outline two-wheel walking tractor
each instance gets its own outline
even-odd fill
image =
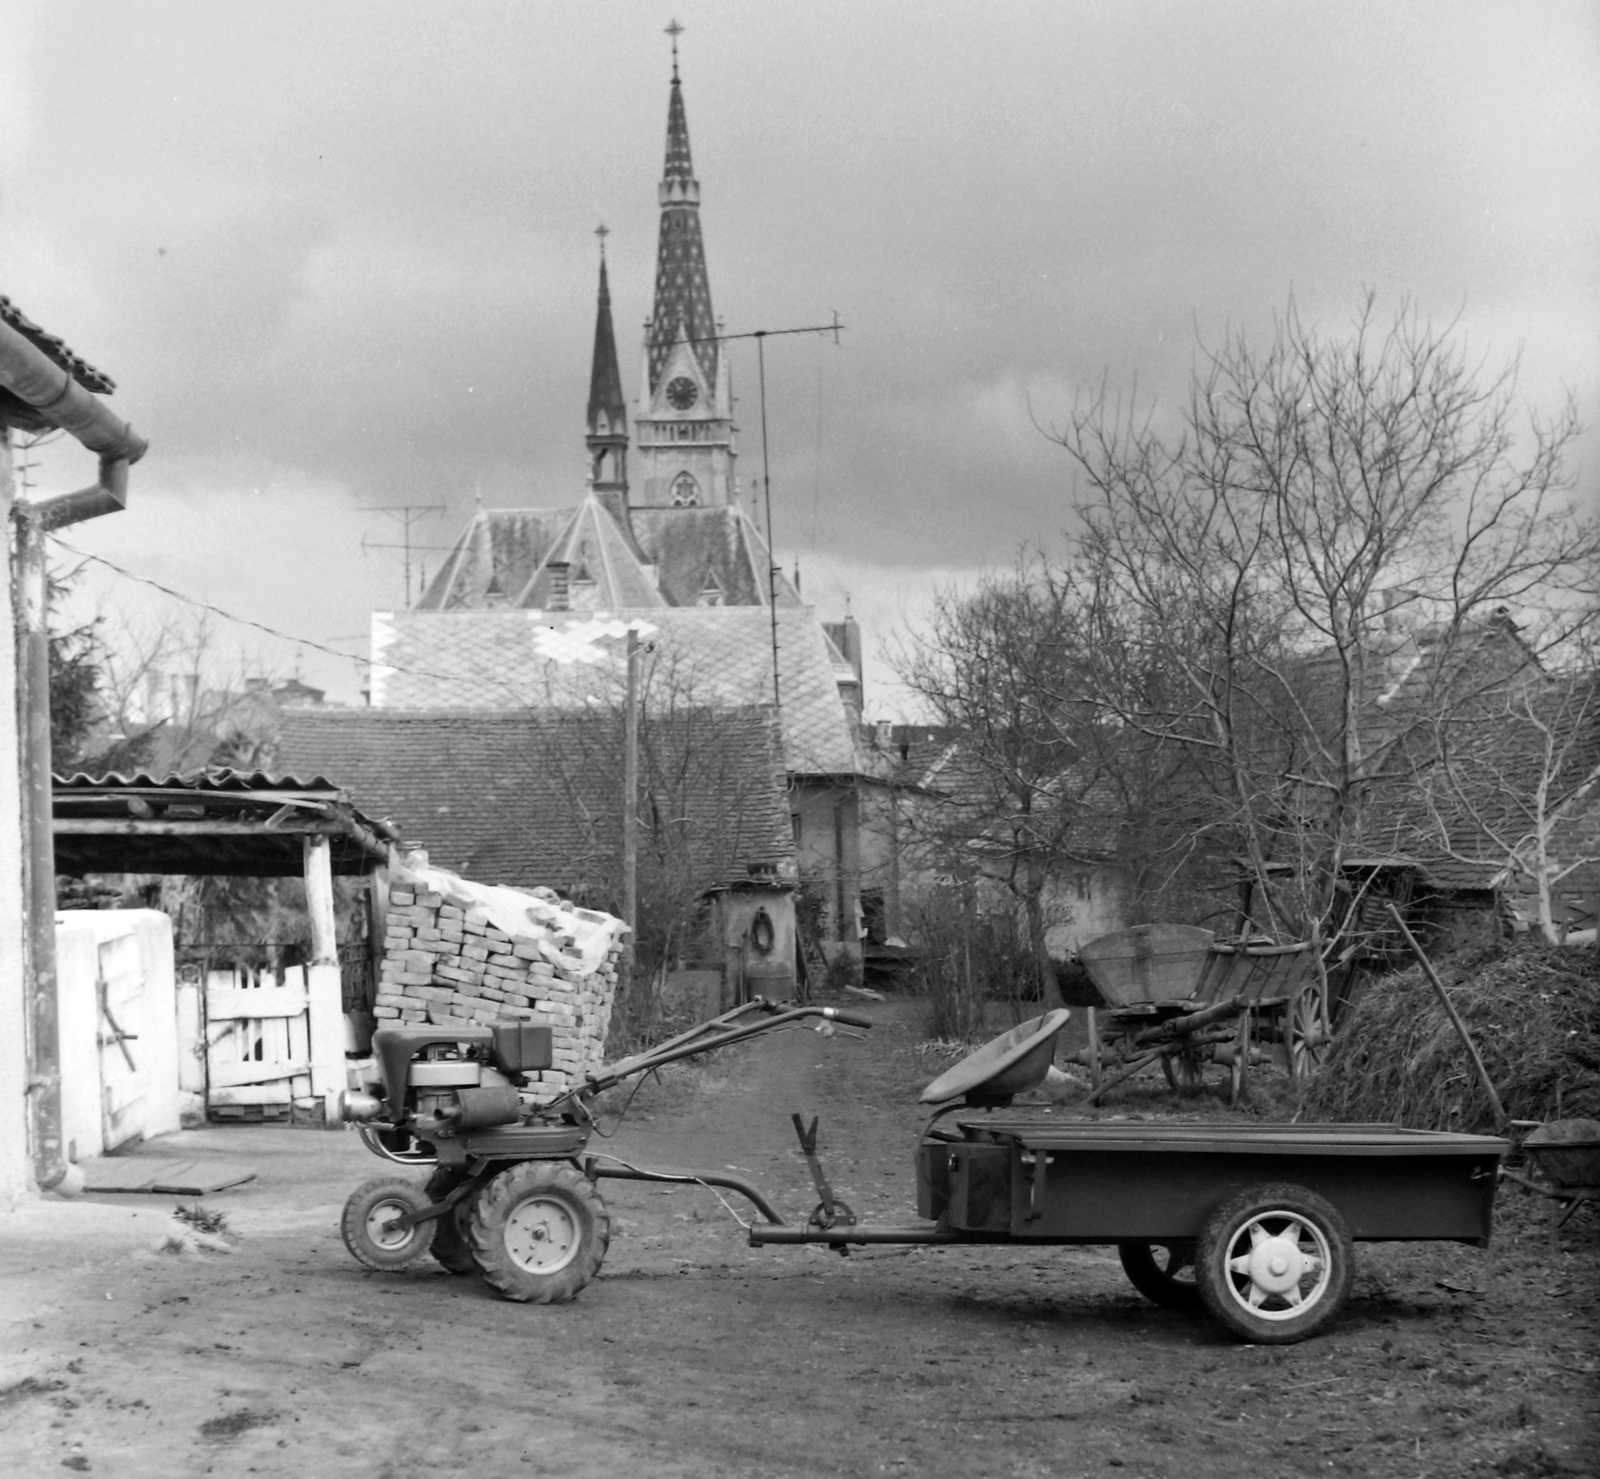
[[[786,1223],[754,1185],[724,1172],[638,1167],[590,1147],[595,1096],[667,1063],[812,1019],[866,1028],[872,1023],[848,1010],[811,1006],[785,1008],[757,999],[542,1102],[524,1076],[550,1063],[549,1030],[525,1025],[384,1028],[373,1039],[382,1082],[346,1096],[344,1117],[358,1122],[370,1150],[395,1162],[433,1168],[426,1183],[391,1175],[362,1185],[346,1203],[341,1230],[353,1255],[371,1269],[400,1269],[431,1253],[451,1273],[477,1273],[506,1298],[543,1303],[571,1299],[596,1275],[607,1251],[610,1223],[596,1182],[611,1179],[698,1183],[734,1191],[755,1207],[750,1244],[818,1243],[844,1253],[858,1245],[1113,1244],[1134,1287],[1163,1307],[1204,1309],[1238,1339],[1285,1344],[1309,1337],[1335,1317],[1349,1294],[1356,1241],[1442,1239],[1486,1246],[1504,1139],[1368,1125],[1091,1121],[1013,1099],[1043,1082],[1068,1012],[1046,1013],[993,1040],[933,1081],[920,1098],[933,1110],[916,1149],[919,1223],[863,1225],[833,1193],[815,1153],[815,1124],[793,1118],[821,1200],[803,1223]]]

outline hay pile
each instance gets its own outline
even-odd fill
[[[1600,1118],[1600,962],[1592,949],[1565,949],[1520,942],[1443,958],[1435,964],[1509,1114],[1514,1119]],[[1313,1121],[1392,1122],[1415,1128],[1494,1132],[1491,1104],[1466,1052],[1420,968],[1414,968],[1372,981],[1350,1020],[1341,1027],[1325,1063],[1305,1095],[1300,1118]]]

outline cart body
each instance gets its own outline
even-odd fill
[[[953,1138],[930,1137],[917,1149],[918,1213],[960,1238],[1089,1243],[1167,1243],[1197,1239],[1217,1207],[1253,1186],[1289,1184],[1313,1192],[1339,1211],[1353,1240],[1448,1240],[1487,1245],[1498,1165],[1509,1144],[1493,1137],[1402,1129],[1384,1125],[1321,1125],[1054,1123],[1035,1114],[1020,1111],[967,1116],[952,1126]]]

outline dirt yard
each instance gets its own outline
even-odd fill
[[[1540,1207],[1508,1188],[1495,1247],[1362,1245],[1353,1302],[1330,1333],[1286,1349],[1237,1346],[1207,1321],[1150,1306],[1125,1281],[1113,1250],[754,1250],[709,1191],[606,1182],[615,1233],[603,1275],[571,1305],[514,1306],[428,1262],[398,1276],[366,1273],[345,1253],[337,1227],[348,1191],[384,1169],[351,1133],[239,1128],[191,1131],[138,1152],[249,1161],[259,1178],[208,1200],[238,1239],[234,1253],[157,1253],[174,1199],[110,1197],[0,1218],[0,1471],[7,1475],[199,1476],[596,1476],[1080,1476],[1423,1476],[1600,1474],[1600,1216],[1580,1213],[1551,1252]],[[610,1149],[639,1162],[738,1169],[768,1189],[788,1216],[814,1201],[789,1121],[791,1109],[821,1114],[821,1148],[838,1190],[865,1217],[905,1220],[914,1215],[915,1090],[947,1062],[918,1055],[911,1003],[884,1003],[869,1041],[782,1033],[646,1084]],[[1158,1098],[1153,1090],[1114,1101],[1102,1114],[1226,1116],[1218,1100]]]

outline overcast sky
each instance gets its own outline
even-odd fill
[[[685,92],[714,304],[730,333],[844,320],[843,345],[797,337],[767,344],[775,545],[827,617],[850,603],[875,643],[934,586],[1006,563],[1021,542],[1057,539],[1073,492],[1065,456],[1036,430],[1104,379],[1176,403],[1201,338],[1266,325],[1292,292],[1305,317],[1336,327],[1370,286],[1387,310],[1407,294],[1497,363],[1520,351],[1527,398],[1552,410],[1570,387],[1590,428],[1600,422],[1600,10],[1593,4],[1336,4],[810,0],[804,5],[617,0],[606,3],[10,3],[0,24],[0,291],[120,382],[115,404],[152,442],[124,513],[72,531],[72,541],[189,595],[314,642],[363,652],[369,612],[402,604],[401,572],[394,523],[364,506],[444,503],[419,538],[447,544],[474,506],[566,506],[581,497],[598,223],[606,223],[620,355],[631,396],[651,290],[670,63],[663,27],[677,5]],[[228,639],[353,701],[357,667],[239,631]],[[754,353],[741,344],[733,360],[747,490],[761,460]],[[47,491],[89,481],[90,458],[52,448],[34,480]],[[1584,496],[1600,506],[1600,432],[1583,443]],[[98,586],[110,601],[148,614],[153,597],[125,584]],[[877,670],[868,715],[896,707]]]

